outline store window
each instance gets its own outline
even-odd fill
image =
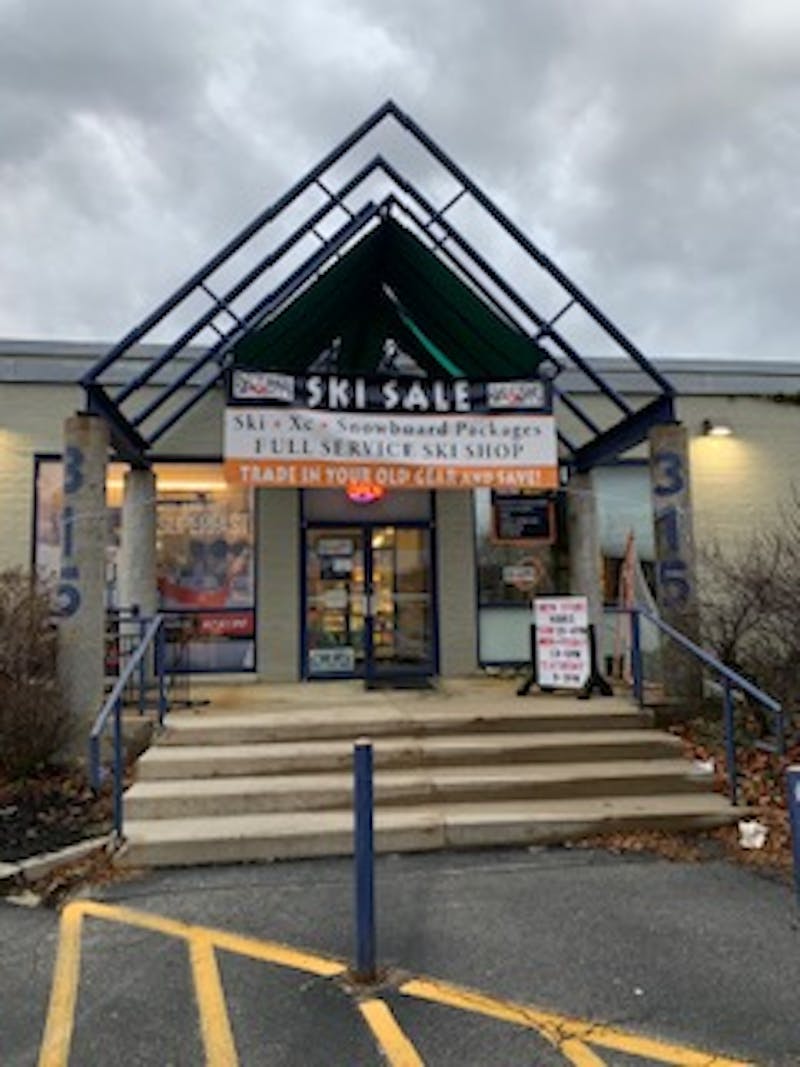
[[[157,464],[156,469],[158,490],[157,513],[157,557],[159,597],[162,610],[181,622],[178,632],[182,644],[175,651],[178,666],[185,670],[219,672],[255,670],[255,587],[253,493],[248,487],[226,483],[219,464]]]
[[[508,497],[500,499],[490,489],[474,491],[475,525],[479,614],[479,661],[484,665],[516,664],[530,661],[531,600],[535,594],[552,592],[554,583],[550,533],[540,527],[531,510],[530,522],[537,522],[537,531],[521,527],[524,519],[521,499],[515,512],[513,500]],[[548,506],[551,502],[531,496],[530,500]],[[555,517],[553,509],[548,511],[548,521],[554,524]],[[516,532],[510,529],[512,522],[517,524]]]
[[[63,472],[60,459],[52,457],[36,457],[35,464],[34,509],[35,517],[35,533],[33,541],[33,564],[41,579],[49,584],[55,584],[60,570],[60,552]],[[126,467],[122,464],[110,464],[108,468],[106,497],[107,501],[106,519],[107,527],[106,554],[106,607],[110,610],[117,608],[116,591],[116,575],[119,550],[123,478]]]
[[[154,466],[157,480],[157,575],[160,609],[170,616],[170,654],[176,669],[197,672],[255,670],[255,585],[253,495],[249,488],[226,483],[219,463],[159,463]],[[36,462],[36,528],[34,559],[39,574],[50,580],[58,573],[60,545],[61,460],[42,458]],[[107,561],[107,607],[110,612],[127,605],[118,604],[117,575],[120,538],[120,522],[125,465],[110,464],[107,481],[108,524]]]

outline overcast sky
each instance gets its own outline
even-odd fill
[[[800,199],[800,3],[793,0],[237,0],[0,0],[0,337],[114,340],[389,96],[412,115],[628,334],[650,354],[800,357]]]

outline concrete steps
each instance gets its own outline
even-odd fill
[[[731,810],[722,797],[686,795],[547,800],[377,809],[375,817],[376,849],[381,852],[426,851],[435,849],[544,844],[604,833],[638,829],[680,830],[709,828],[729,820]],[[219,816],[212,818],[131,820],[127,825],[128,845],[120,860],[127,866],[212,864],[351,854],[353,830],[350,811],[323,811]]]
[[[384,851],[540,843],[635,827],[687,828],[717,825],[737,815],[711,788],[710,777],[682,758],[679,739],[651,728],[625,699],[582,701],[551,695],[518,700],[500,684],[472,693],[349,695],[347,700],[318,699],[319,687],[298,687],[271,711],[255,711],[241,691],[221,707],[173,714],[167,730],[137,763],[137,780],[125,796],[125,848],[119,861],[132,866],[232,862],[349,853],[352,833],[352,745],[358,736],[371,736],[374,746],[377,846]]]
[[[708,793],[708,775],[695,772],[687,761],[674,759],[628,760],[591,763],[519,764],[472,767],[436,767],[413,770],[377,770],[374,783],[375,800],[378,805],[418,805],[436,801],[458,803],[479,796],[485,801],[523,799],[532,800],[595,796],[600,788],[606,797],[655,793]],[[352,799],[352,775],[348,772],[310,774],[157,780],[138,781],[129,791],[125,802],[129,819],[192,818],[206,816],[348,809]]]
[[[222,714],[197,714],[173,717],[159,741],[159,746],[212,745],[232,745],[276,742],[345,739],[351,742],[354,737],[427,736],[457,733],[564,732],[579,730],[595,731],[624,730],[649,726],[649,718],[626,705],[596,709],[579,702],[571,708],[533,708],[520,700],[517,707],[489,710],[481,703],[477,707],[461,704],[453,708],[426,703],[397,709],[386,706],[326,709],[326,715],[321,717],[319,709],[269,712],[257,711]]]
[[[376,768],[482,764],[488,762],[555,762],[568,761],[591,762],[604,759],[650,759],[680,755],[681,747],[678,738],[650,730],[549,732],[547,733],[494,733],[415,737],[395,736],[383,738],[375,742],[374,761]],[[352,739],[197,746],[193,745],[153,747],[139,760],[138,778],[143,781],[158,779],[291,774],[349,768],[352,760]]]

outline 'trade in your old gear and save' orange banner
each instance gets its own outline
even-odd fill
[[[558,469],[556,435],[553,415],[520,413],[486,414],[398,414],[249,406],[237,406],[226,409],[225,440],[225,474],[229,481],[267,487],[333,488],[357,479],[397,488],[558,488]]]

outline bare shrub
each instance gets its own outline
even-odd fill
[[[704,641],[720,658],[779,701],[792,713],[800,709],[800,495],[794,491],[774,527],[754,534],[736,549],[725,551],[715,544],[701,554],[703,585],[701,608]]]
[[[21,570],[0,571],[0,770],[12,779],[27,775],[56,756],[67,740],[69,723],[57,677],[57,632],[53,622],[53,605],[49,592]]]

